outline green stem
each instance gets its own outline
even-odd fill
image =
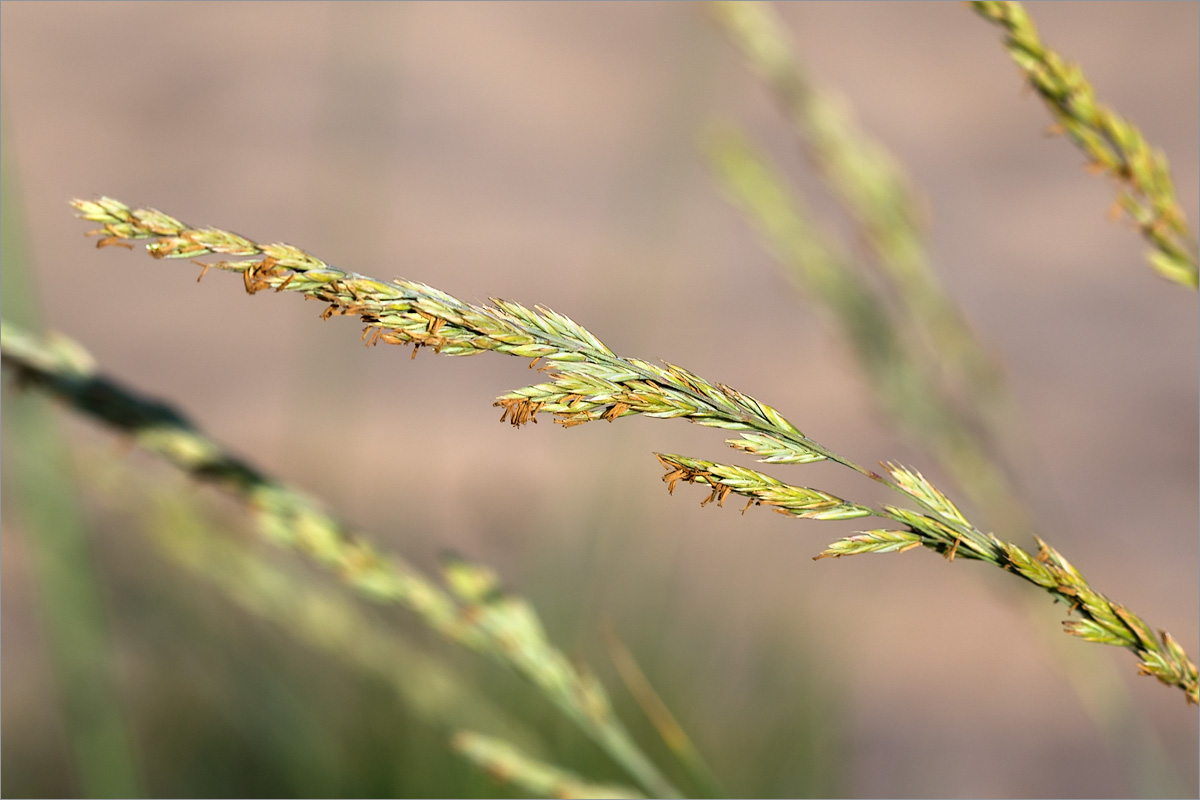
[[[114,674],[114,656],[102,587],[72,471],[70,454],[44,401],[33,398],[9,398],[5,404],[3,420],[5,478],[15,489],[13,507],[29,551],[36,594],[80,794],[95,797],[132,797],[144,794],[133,741],[126,722]],[[28,272],[28,244],[21,215],[22,205],[15,166],[9,159],[9,133],[6,127],[1,135],[0,160],[4,163],[0,183],[0,267],[3,276],[2,313],[34,327],[39,316],[35,288]]]

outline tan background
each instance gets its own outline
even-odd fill
[[[765,144],[798,184],[813,178],[770,99],[695,4],[24,3],[4,2],[0,30],[5,148],[19,184],[40,300],[49,325],[78,339],[117,377],[179,404],[219,439],[278,475],[313,490],[423,565],[448,545],[493,565],[540,608],[571,597],[564,645],[591,639],[601,618],[652,619],[668,627],[638,651],[652,661],[690,630],[711,631],[713,652],[683,654],[731,704],[754,671],[739,667],[739,649],[768,637],[836,673],[851,750],[844,791],[861,796],[1124,796],[1131,781],[1038,642],[1063,615],[1053,607],[1032,627],[1011,602],[1024,589],[974,563],[948,564],[926,552],[834,562],[808,560],[848,526],[796,523],[768,514],[697,508],[701,490],[665,494],[652,449],[729,460],[718,432],[644,419],[568,430],[500,426],[491,398],[531,379],[520,361],[492,356],[456,360],[359,345],[352,321],[317,321],[318,308],[293,297],[245,296],[236,278],[212,273],[197,287],[194,268],[113,249],[95,253],[65,200],[104,194],[267,241],[291,241],[347,270],[423,281],[472,302],[498,295],[568,313],[622,354],[668,359],[772,403],[818,440],[860,462],[926,460],[887,431],[842,343],[786,282],[705,165],[697,140],[709,122],[736,119]],[[1152,276],[1135,233],[1105,218],[1113,193],[1065,140],[1043,136],[1047,112],[1021,84],[993,29],[957,3],[783,5],[813,79],[851,102],[864,127],[892,148],[928,196],[931,248],[944,281],[1005,368],[1032,435],[1025,484],[1046,536],[1098,587],[1197,651],[1197,295]],[[1101,96],[1167,152],[1188,219],[1198,219],[1197,3],[1034,3],[1029,6],[1047,42],[1083,66]],[[21,542],[6,524],[4,543],[4,737],[34,735],[46,722],[39,652]],[[1184,794],[1197,792],[1197,717],[1174,691],[1134,677],[1131,655],[1080,644],[1091,658],[1112,660],[1166,751]],[[869,486],[816,467],[802,481],[861,496]],[[720,749],[719,720],[696,733],[702,747]]]

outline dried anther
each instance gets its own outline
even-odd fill
[[[678,480],[688,478],[686,471],[679,469],[675,469],[675,470],[666,474],[661,479],[668,484],[668,490],[669,494],[673,494],[675,486]]]
[[[622,402],[617,402],[605,411],[601,416],[601,418],[605,419],[611,423],[617,418],[624,414],[630,408],[629,404]]]
[[[723,507],[723,503],[731,491],[731,487],[720,484],[713,484],[711,494],[700,503],[702,507],[715,500],[718,507]]]
[[[956,538],[951,546],[946,552],[945,557],[948,561],[953,561],[957,552],[961,539]]]
[[[436,336],[446,321],[444,318],[439,317],[422,310],[418,309],[414,312],[428,323],[426,333],[431,338]]]
[[[245,289],[247,293],[252,295],[263,289],[271,287],[270,278],[275,276],[274,268],[278,261],[268,255],[261,261],[248,263],[243,273]]]
[[[712,490],[709,496],[701,502],[702,507],[715,500],[718,506],[722,506],[725,499],[732,490],[727,486],[721,484],[710,474],[682,465],[677,464],[665,459],[661,456],[657,456],[658,460],[669,471],[662,476],[662,480],[668,484],[668,491],[672,495],[676,484],[680,479],[689,483],[702,482],[711,486]]]
[[[536,415],[545,403],[527,398],[509,398],[496,401],[494,405],[504,407],[500,422],[509,421],[515,428],[529,422],[537,423]]]

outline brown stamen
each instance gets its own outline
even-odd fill
[[[957,552],[961,539],[956,538],[950,548],[947,552],[945,556],[948,561],[953,561]]]

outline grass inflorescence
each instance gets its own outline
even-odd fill
[[[881,409],[907,438],[956,480],[957,488],[996,525],[1008,530],[1029,530],[1031,519],[1014,486],[1013,453],[1015,410],[997,361],[977,337],[936,273],[925,239],[925,203],[892,153],[857,123],[847,104],[814,83],[804,67],[801,52],[774,6],[761,2],[713,2],[707,6],[715,21],[771,95],[793,131],[805,163],[812,165],[810,181],[822,183],[852,225],[851,237],[835,236],[778,164],[733,125],[709,139],[708,153],[714,170],[726,190],[775,255],[782,270],[809,303],[823,310],[848,344]]]
[[[1055,120],[1054,132],[1067,134],[1089,158],[1091,170],[1109,174],[1121,187],[1116,206],[1127,213],[1154,248],[1147,256],[1155,270],[1165,278],[1194,289],[1200,284],[1196,240],[1177,201],[1166,156],[1146,142],[1136,126],[1096,100],[1094,89],[1078,66],[1068,63],[1041,41],[1035,25],[1021,3],[1009,0],[977,0],[971,4],[977,13],[1005,30],[1005,48],[1047,106]]]
[[[570,798],[594,798],[598,800],[610,798],[641,798],[640,794],[626,786],[591,782],[573,773],[531,757],[507,742],[472,731],[463,731],[452,737],[451,746],[464,757],[484,769],[498,781],[513,784],[535,797]]]
[[[739,433],[728,444],[769,463],[836,462],[897,491],[921,510],[889,505],[867,506],[815,489],[787,484],[751,469],[675,455],[658,454],[669,488],[681,481],[708,485],[710,500],[721,506],[730,493],[791,516],[818,519],[845,519],[870,516],[887,520],[889,527],[852,536],[830,545],[818,558],[926,547],[947,556],[985,561],[1019,575],[1069,605],[1080,617],[1064,623],[1067,631],[1086,640],[1125,647],[1138,655],[1140,671],[1183,690],[1188,702],[1198,702],[1198,669],[1166,631],[1158,635],[1139,617],[1099,593],[1053,548],[1038,538],[1036,555],[974,527],[948,498],[914,470],[887,463],[884,475],[858,465],[806,436],[775,409],[723,384],[714,384],[678,366],[617,356],[590,332],[568,318],[544,308],[497,300],[486,306],[466,303],[421,283],[399,280],[388,282],[337,269],[294,246],[260,243],[221,229],[192,227],[156,210],[131,208],[111,198],[72,202],[82,218],[101,224],[99,247],[148,240],[147,249],[155,258],[190,258],[212,254],[243,258],[202,265],[241,273],[248,293],[266,290],[297,292],[329,304],[322,316],[353,315],[362,319],[366,343],[409,344],[453,356],[495,351],[526,358],[546,375],[547,381],[506,393],[496,400],[504,420],[519,426],[547,413],[565,427],[633,415],[683,419]]]
[[[749,0],[706,4],[715,22],[768,92],[794,134],[805,169],[797,187],[785,168],[731,122],[709,140],[709,158],[717,177],[809,305],[825,312],[841,333],[882,411],[915,449],[955,479],[956,489],[996,528],[1011,531],[1035,530],[1032,513],[1016,483],[1028,477],[1021,465],[1032,444],[998,362],[974,332],[938,277],[926,239],[926,202],[884,143],[857,123],[848,103],[813,80],[805,66],[804,51],[773,4]],[[1138,724],[1130,686],[1118,679],[1109,660],[1084,658],[1071,644],[1044,631],[1043,605],[1034,593],[1004,599],[1017,602],[1085,709],[1116,744],[1126,742]],[[913,532],[883,529],[842,539],[827,555],[908,550],[921,544]],[[809,184],[822,183],[853,229],[849,237],[836,235],[803,197]],[[1163,754],[1162,745],[1139,735],[1148,748]],[[1163,788],[1143,784],[1141,793],[1160,793]]]
[[[754,72],[760,76],[805,147],[810,160],[826,184],[854,220],[891,293],[904,305],[906,328],[915,328],[935,347],[942,361],[949,360],[966,379],[962,388],[975,406],[987,405],[1000,378],[995,361],[983,350],[961,313],[938,280],[926,251],[922,201],[895,156],[859,126],[846,104],[817,88],[804,70],[796,48],[775,7],[768,3],[718,0],[707,5],[712,16]],[[738,190],[739,177],[758,172],[756,192],[780,195],[783,190],[766,186],[779,171],[757,168],[752,150],[731,136],[729,141],[712,144],[713,161],[732,191],[750,206],[770,206],[765,197]],[[844,280],[853,280],[857,259],[842,254]],[[815,231],[806,231],[805,239],[813,239]],[[766,208],[759,208],[757,216],[765,216]]]
[[[298,551],[369,601],[403,606],[440,636],[507,664],[532,683],[651,794],[667,797],[679,796],[679,792],[640,749],[613,712],[610,699],[598,679],[551,644],[538,616],[526,601],[502,590],[494,573],[484,566],[450,558],[443,568],[444,587],[396,555],[381,553],[352,527],[323,509],[318,502],[228,453],[172,407],[144,396],[103,376],[86,352],[68,339],[42,339],[4,322],[0,345],[4,365],[29,387],[41,388],[130,437],[140,447],[163,457],[201,481],[211,483],[243,500],[251,510],[261,536],[277,545]]]

